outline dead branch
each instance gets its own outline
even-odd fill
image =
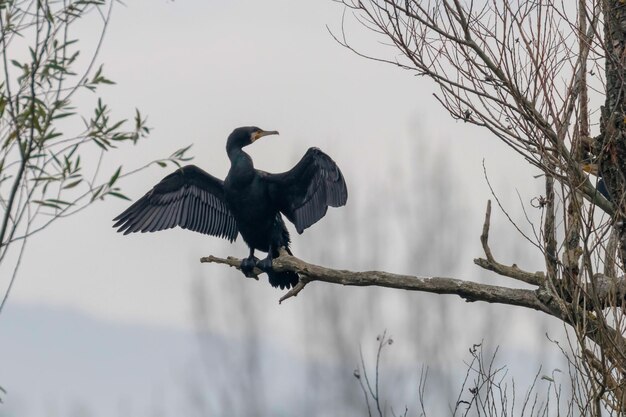
[[[548,279],[554,281],[556,278],[558,273],[557,260],[558,262],[556,235],[555,220],[555,204],[554,179],[552,175],[545,175],[545,190],[546,192],[544,214],[543,235],[545,251],[544,256],[546,266],[546,270]]]
[[[375,286],[433,293],[457,295],[469,302],[479,301],[520,306],[546,312],[539,302],[536,291],[491,285],[445,277],[425,277],[397,274],[380,271],[370,271],[358,272],[346,270],[336,270],[309,263],[283,252],[280,257],[274,259],[273,264],[276,271],[294,271],[301,275],[301,281],[280,299],[281,302],[296,295],[310,282],[319,281],[350,286]],[[626,278],[622,277],[617,278],[599,274],[594,275],[595,295],[603,308],[620,306],[626,297]],[[529,273],[520,269],[515,265],[510,266],[494,263],[506,271],[503,275],[536,285],[544,283],[544,272]],[[241,259],[233,257],[222,258],[211,255],[200,259],[201,263],[214,263],[227,265],[240,270]],[[491,263],[485,259],[477,259],[473,261],[480,266],[490,270]],[[251,277],[257,280],[262,271],[255,268]]]
[[[350,286],[375,286],[432,293],[457,295],[469,302],[479,301],[520,306],[542,311],[546,311],[533,290],[510,288],[444,277],[426,277],[403,275],[380,271],[368,271],[360,272],[332,269],[309,263],[293,256],[283,255],[273,260],[274,269],[278,271],[291,271],[299,273],[302,277],[301,282],[294,288],[289,291],[281,301],[296,295],[310,282],[317,281]],[[230,257],[225,259],[212,256],[201,258],[201,262],[225,264],[234,267],[239,268],[241,260]]]
[[[507,266],[496,261],[492,253],[488,242],[489,236],[491,209],[491,201],[488,200],[482,232],[480,239],[486,258],[477,258],[473,260],[475,264],[483,268],[494,272],[500,275],[522,281],[537,286],[542,285],[545,281],[545,274],[542,272],[537,272],[533,273],[522,270],[517,265]]]
[[[243,260],[233,257],[221,258],[210,255],[210,256],[201,258],[201,263],[217,263],[227,265],[236,269],[241,270],[241,261]],[[259,269],[255,267],[249,277],[245,274],[246,278],[251,278],[257,280],[259,280],[258,276],[264,272]]]

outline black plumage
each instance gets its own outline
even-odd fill
[[[278,256],[280,247],[284,247],[289,252],[290,237],[281,213],[296,226],[296,230],[301,233],[324,216],[329,206],[338,207],[347,204],[347,188],[341,171],[330,157],[317,148],[310,148],[294,168],[284,173],[272,174],[255,169],[251,157],[242,149],[261,137],[279,133],[274,131],[264,131],[256,127],[242,127],[234,130],[228,138],[226,149],[232,165],[224,182],[193,165],[182,167],[164,178],[145,195],[114,219],[118,231],[127,234],[135,232],[151,232],[168,229],[177,226],[205,234],[225,238],[232,242],[240,234],[250,249],[250,254],[242,263],[242,270],[248,276],[256,265],[268,274],[270,283],[275,287],[286,288],[294,286],[298,281],[297,274],[289,272],[277,272],[272,269],[272,259]],[[254,256],[254,250],[268,251],[268,256],[259,262]]]

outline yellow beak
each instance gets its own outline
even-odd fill
[[[277,131],[265,131],[261,130],[256,132],[252,135],[252,142],[253,142],[264,136],[273,135],[277,135],[280,133]]]
[[[598,166],[597,164],[593,164],[589,163],[591,164],[582,164],[582,170],[586,172],[596,176],[598,175]]]

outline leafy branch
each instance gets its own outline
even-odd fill
[[[95,203],[111,197],[126,199],[121,184],[122,180],[154,164],[161,166],[176,165],[189,160],[187,147],[178,150],[167,157],[128,170],[117,164],[110,170],[103,167],[111,165],[107,156],[123,146],[136,145],[146,139],[151,131],[146,117],[137,108],[130,118],[116,118],[102,95],[102,89],[116,84],[105,74],[104,65],[98,62],[98,56],[113,10],[114,0],[33,1],[25,0],[0,0],[0,67],[4,81],[0,82],[0,208],[0,265],[5,264],[10,248],[17,243],[22,243],[0,307],[1,312],[16,276],[27,239],[45,229],[55,221],[74,215]],[[73,33],[77,19],[88,19],[100,34],[95,45],[85,48]],[[89,113],[73,104],[78,100],[92,99],[95,103]]]

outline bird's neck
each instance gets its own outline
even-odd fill
[[[233,174],[240,179],[243,180],[254,173],[254,167],[253,162],[251,157],[239,147],[234,147],[230,148],[227,148],[227,153],[229,158],[231,162],[231,166],[230,170],[229,175]]]
[[[240,147],[227,147],[227,153],[232,165],[233,164],[248,163],[252,166],[252,160],[250,156]]]

